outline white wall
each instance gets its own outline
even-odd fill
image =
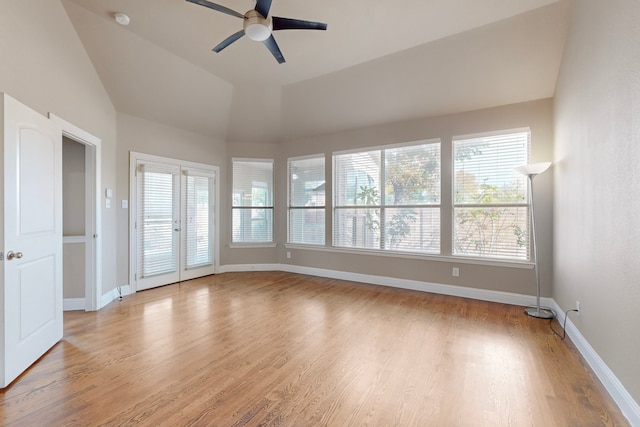
[[[640,403],[640,344],[638,329],[640,322],[640,226],[640,199],[638,195],[640,175],[640,8],[640,2],[633,0],[576,0],[555,99],[555,185],[553,298],[565,309],[574,307],[577,300],[581,303],[580,317],[571,316],[575,325],[636,401]]]
[[[5,1],[0,3],[0,91],[7,93],[45,116],[49,111],[95,136],[102,140],[102,186],[115,188],[116,115],[112,104],[64,9],[58,0],[37,1],[33,0]],[[102,260],[102,283],[104,293],[116,286],[115,274],[116,262],[115,231],[116,227],[114,210],[102,208]]]

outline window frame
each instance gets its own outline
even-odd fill
[[[275,218],[274,196],[275,178],[275,163],[274,159],[260,158],[246,158],[232,157],[231,168],[232,175],[231,184],[231,226],[230,247],[237,247],[275,246],[274,226]],[[237,192],[235,170],[236,163],[252,163],[269,164],[271,168],[270,173],[270,182],[265,186],[259,186],[266,189],[266,197],[265,206],[256,206],[252,204],[249,206],[237,205],[235,201]],[[271,211],[270,221],[269,240],[234,240],[234,232],[236,225],[234,220],[236,211],[248,211],[250,220],[253,221],[254,217],[254,211],[257,209]]]
[[[489,262],[494,261],[513,263],[529,263],[532,261],[531,250],[531,229],[530,218],[531,200],[530,189],[528,185],[527,178],[520,176],[513,170],[513,175],[524,182],[524,197],[522,202],[478,203],[462,203],[456,202],[456,142],[481,138],[498,137],[521,133],[527,133],[525,162],[514,166],[520,166],[528,164],[531,158],[532,139],[531,130],[528,126],[522,128],[506,129],[472,134],[456,135],[451,138],[451,235],[451,257],[458,259],[475,259]],[[526,247],[525,252],[527,258],[476,254],[466,254],[456,253],[456,234],[457,229],[456,214],[458,210],[466,208],[526,208]],[[509,168],[514,169],[510,165]]]
[[[324,153],[304,156],[287,158],[287,244],[293,245],[310,246],[326,246],[326,209],[327,205],[326,184],[326,155]],[[325,187],[325,192],[322,205],[304,206],[294,205],[292,201],[292,163],[300,161],[311,160],[322,160],[322,180]],[[292,241],[292,212],[299,210],[301,211],[312,210],[321,210],[324,214],[324,221],[322,224],[322,243],[304,242],[300,242]]]
[[[332,203],[332,248],[342,251],[386,254],[397,254],[425,256],[440,256],[442,252],[442,164],[443,157],[442,148],[442,138],[437,137],[398,143],[336,151],[332,153],[332,176],[333,182],[331,199]],[[438,247],[436,252],[401,249],[387,247],[386,236],[386,231],[381,231],[379,239],[379,248],[369,248],[355,245],[351,246],[338,245],[337,234],[341,232],[337,228],[337,211],[344,209],[379,209],[381,221],[380,229],[384,230],[387,210],[400,209],[437,209],[438,218],[437,223]],[[437,170],[439,181],[437,187],[438,202],[404,204],[400,205],[388,204],[384,188],[386,184],[385,165],[385,152],[389,150],[426,145],[436,144],[438,148],[438,165]],[[340,181],[337,177],[338,171],[336,166],[337,156],[371,152],[381,152],[378,168],[378,179],[381,188],[379,204],[359,204],[354,200],[353,204],[340,205],[337,200],[340,191],[336,183]]]

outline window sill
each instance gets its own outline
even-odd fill
[[[277,246],[277,243],[273,242],[258,242],[252,243],[248,242],[250,243],[229,243],[228,247],[233,249],[256,248],[273,248]]]
[[[360,249],[362,248],[351,249],[336,247],[293,244],[284,244],[285,248],[290,249],[316,251],[334,253],[360,255],[380,256],[394,258],[413,259],[427,261],[444,262],[462,264],[483,265],[487,266],[502,267],[522,269],[534,269],[534,262],[500,259],[495,259],[479,258],[444,255],[423,254],[408,252],[392,252],[376,250]]]

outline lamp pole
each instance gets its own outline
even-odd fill
[[[532,164],[516,168],[516,171],[528,177],[530,200],[530,210],[531,234],[533,246],[534,266],[536,285],[536,305],[527,307],[525,309],[526,314],[532,317],[547,319],[551,319],[555,317],[555,313],[549,308],[540,306],[540,283],[538,261],[537,245],[535,225],[534,194],[533,189],[533,179],[538,175],[550,168],[551,162],[540,163]]]

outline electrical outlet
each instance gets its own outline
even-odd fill
[[[289,251],[288,250],[286,254],[288,260],[289,259],[291,258],[291,252]]]
[[[580,315],[580,301],[576,301],[576,310],[579,317]]]
[[[457,277],[459,277],[459,268],[457,267],[453,267],[452,272],[452,276]]]

